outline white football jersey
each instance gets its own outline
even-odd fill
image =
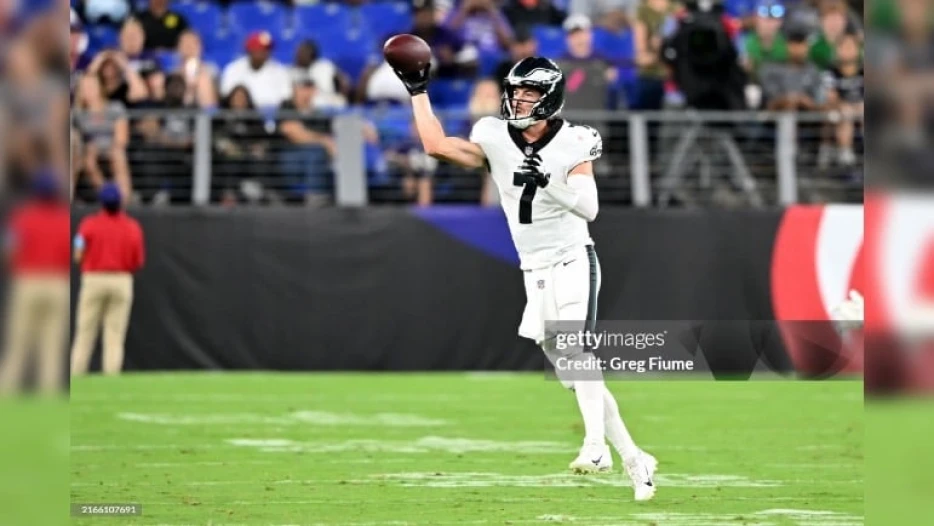
[[[521,268],[527,270],[547,267],[556,264],[571,250],[593,243],[586,220],[570,212],[538,187],[525,181],[517,174],[527,156],[539,156],[541,172],[551,175],[550,180],[566,183],[569,172],[579,164],[599,158],[602,153],[602,139],[596,130],[587,126],[575,125],[563,120],[554,120],[545,136],[533,143],[527,143],[520,130],[508,125],[507,121],[494,117],[484,117],[474,124],[469,140],[481,147],[488,161],[491,175],[499,191],[500,201],[507,218],[511,234],[520,258]]]

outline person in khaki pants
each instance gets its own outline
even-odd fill
[[[64,361],[70,297],[69,277],[71,252],[69,244],[70,208],[61,191],[62,186],[53,173],[38,173],[32,183],[32,198],[17,208],[10,217],[5,232],[4,247],[11,277],[0,365],[0,394],[18,393],[23,384],[31,361],[34,355],[38,366],[37,386],[43,394],[55,394],[61,391],[64,378]]]
[[[72,376],[86,373],[99,331],[103,328],[103,372],[108,375],[117,374],[123,369],[124,346],[133,298],[133,274],[142,267],[144,260],[144,246],[142,230],[138,222],[122,210],[120,190],[116,185],[109,183],[103,186],[100,192],[101,211],[82,220],[74,245],[74,258],[81,266],[82,273],[71,359]]]

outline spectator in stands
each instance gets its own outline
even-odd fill
[[[148,117],[141,120],[137,129],[148,142],[159,145],[164,148],[187,150],[193,146],[193,123],[189,115],[179,115],[175,112],[170,111],[157,117]],[[170,74],[166,81],[166,91],[164,99],[154,106],[159,109],[170,110],[182,110],[193,108],[185,102],[186,84],[184,77],[179,74]]]
[[[401,182],[402,196],[408,201],[414,201],[419,206],[430,206],[433,201],[433,183],[435,174],[438,168],[438,161],[425,153],[421,145],[414,121],[410,121],[408,127],[408,133],[406,137],[389,145],[384,146],[386,160],[391,168],[401,176]]]
[[[662,62],[661,52],[663,27],[666,22],[674,13],[674,9],[669,0],[643,0],[638,7],[634,27],[636,59],[639,75],[635,100],[630,102],[630,108],[645,110],[661,110],[664,101],[665,93],[664,83],[668,77],[668,69]]]
[[[237,86],[244,85],[250,92],[251,97],[258,108],[275,108],[291,97],[291,80],[289,69],[271,57],[271,50],[274,43],[271,35],[265,31],[258,31],[250,34],[247,38],[245,44],[247,55],[232,62],[224,69],[221,80],[221,95],[226,97]]]
[[[614,32],[619,32],[626,28],[635,17],[636,9],[640,0],[570,0],[569,14],[584,16],[596,22],[600,26]]]
[[[571,15],[565,21],[563,26],[565,32],[566,48],[560,60],[565,63],[584,63],[601,64],[603,68],[603,76],[607,85],[615,83],[618,77],[618,70],[613,66],[609,65],[607,60],[594,49],[591,19],[581,15]]]
[[[315,105],[320,108],[342,108],[346,106],[351,87],[349,78],[331,61],[320,56],[318,45],[314,40],[306,39],[299,44],[295,54],[294,73],[306,75],[312,79],[316,87]]]
[[[825,102],[825,87],[820,70],[808,60],[809,46],[807,33],[800,31],[790,31],[787,35],[787,42],[789,61],[783,64],[773,63],[764,63],[760,69],[760,79],[768,110],[773,111],[815,111],[821,109]]]
[[[445,26],[452,30],[466,42],[475,46],[480,54],[497,54],[508,49],[514,36],[508,21],[499,10],[494,0],[463,0],[457,10],[453,11],[445,22]]]
[[[186,81],[181,74],[170,74],[166,80],[164,100],[153,103],[154,108],[167,111],[141,118],[137,124],[136,131],[142,141],[134,141],[133,152],[141,161],[135,170],[138,181],[147,181],[147,187],[141,189],[143,199],[157,205],[167,204],[173,198],[171,188],[178,185],[179,180],[191,172],[191,157],[194,141],[194,121],[191,115],[177,112],[177,110],[189,110],[193,107],[185,103]]]
[[[517,31],[521,28],[530,29],[535,26],[542,25],[558,26],[564,21],[566,14],[555,6],[552,0],[505,0],[503,7],[503,13],[512,26]]]
[[[834,52],[838,41],[848,29],[853,32],[856,28],[848,27],[848,8],[843,0],[825,0],[820,6],[820,29],[816,38],[810,49],[810,58],[820,69],[830,69],[834,64]]]
[[[110,103],[107,99],[100,79],[93,74],[82,78],[77,105],[81,111],[76,115],[77,127],[82,136],[84,156],[82,160],[83,177],[95,192],[110,178],[119,185],[124,195],[131,195],[132,187],[126,150],[129,139],[129,125],[123,105]]]
[[[841,165],[848,166],[855,164],[856,158],[853,148],[855,125],[862,122],[864,103],[864,85],[860,38],[854,33],[845,33],[837,40],[835,65],[827,74],[826,79],[829,90],[828,99],[829,105],[840,113],[842,118],[836,126],[836,136],[838,149],[838,161]]]
[[[538,43],[531,31],[525,27],[519,27],[515,33],[515,38],[510,48],[510,56],[499,64],[494,71],[494,79],[500,80],[504,79],[513,66],[523,59],[536,55],[538,51]]]
[[[821,13],[823,4],[840,4],[845,0],[803,0],[789,5],[784,28],[786,31],[803,32],[810,36],[817,35],[821,30]],[[861,16],[847,8],[844,4],[847,14],[847,30],[858,33],[862,31]]]
[[[215,81],[219,75],[216,65],[203,60],[203,49],[200,37],[196,32],[189,30],[180,35],[178,48],[179,64],[177,73],[181,73],[186,80],[186,87],[185,104],[205,108],[213,108],[217,106],[217,93],[215,87]]]
[[[180,36],[188,27],[188,23],[185,17],[179,13],[169,9],[169,0],[150,0],[147,10],[140,12],[139,17],[146,35],[145,46],[146,50],[173,50],[177,47]]]
[[[411,97],[405,87],[385,60],[379,61],[381,62],[368,65],[362,74],[357,87],[357,99],[369,105],[379,105],[383,104],[396,105],[403,105],[410,104]]]
[[[140,76],[146,83],[150,100],[163,100],[165,86],[165,77],[161,70],[161,66],[154,53],[143,48],[146,38],[142,24],[134,18],[129,18],[122,26],[119,37],[119,49],[127,59],[128,66]]]
[[[49,166],[64,178],[67,172],[68,156],[64,141],[63,131],[67,129],[69,107],[63,85],[51,74],[43,70],[34,48],[24,42],[16,42],[6,53],[4,68],[4,84],[0,89],[7,110],[4,114],[5,122],[0,124],[4,136],[0,144],[0,154],[8,167],[13,184],[24,186],[30,175]]]
[[[788,60],[787,42],[781,28],[786,7],[778,0],[760,0],[756,7],[756,15],[753,32],[746,34],[742,41],[743,64],[753,81],[757,81],[758,71],[762,64],[767,62],[784,63]]]
[[[444,78],[472,76],[476,70],[476,49],[471,45],[466,43],[460,34],[437,22],[434,0],[415,0],[412,5],[414,23],[411,33],[418,36],[427,42],[431,48],[434,56],[433,75]]]
[[[336,156],[336,145],[332,136],[330,118],[315,110],[314,101],[316,90],[313,80],[307,76],[297,76],[294,81],[292,97],[281,105],[279,132],[287,142],[280,156],[281,171],[289,181],[290,189],[303,197],[307,205],[322,205],[330,202],[330,191],[332,184],[331,160]]]
[[[213,141],[215,160],[212,181],[214,200],[229,207],[239,201],[237,190],[241,181],[260,180],[268,169],[265,162],[269,146],[269,138],[261,116],[257,112],[249,92],[244,86],[236,86],[220,105],[225,112],[213,121]]]
[[[95,77],[99,82],[106,100],[120,103],[124,108],[128,108],[149,98],[149,91],[145,80],[129,65],[129,61],[121,51],[107,50],[98,54],[87,69],[87,75]]]
[[[75,11],[71,9],[70,18],[69,62],[70,64],[70,83],[72,95],[77,87],[78,81],[90,63],[90,58],[88,53],[89,37],[80,19]]]

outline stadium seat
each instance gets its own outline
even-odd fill
[[[243,52],[241,48],[230,46],[218,46],[218,47],[205,51],[204,56],[205,61],[215,64],[220,72],[231,62],[240,56]]]
[[[199,2],[195,3],[173,3],[172,8],[185,17],[190,27],[201,35],[205,39],[210,38],[205,35],[212,35],[224,29],[223,20],[223,14],[220,8],[216,4],[204,2]]]
[[[391,35],[407,32],[413,27],[413,19],[409,4],[398,2],[388,2],[384,3],[375,3],[362,5],[361,10],[375,38],[382,40]]]
[[[238,2],[231,5],[228,10],[228,23],[231,30],[244,34],[254,31],[264,30],[276,36],[289,31],[291,26],[286,8],[281,4],[263,1],[259,2]]]
[[[633,34],[630,30],[617,34],[602,28],[595,28],[593,31],[593,43],[595,51],[616,63],[634,62],[635,54],[635,47]]]
[[[160,51],[155,54],[155,58],[159,65],[160,69],[164,72],[171,72],[176,70],[180,64],[180,58],[178,54],[173,51]]]
[[[291,64],[294,62],[295,54],[297,48],[302,39],[297,36],[292,30],[284,33],[274,36],[274,44],[272,53],[274,58],[284,64]]]
[[[200,33],[203,43],[205,51],[217,51],[228,50],[239,51],[243,49],[244,41],[244,37],[222,28],[213,30],[209,32],[204,32]]]
[[[294,9],[295,30],[300,34],[308,35],[317,40],[314,35],[335,33],[347,30],[353,26],[349,10],[342,4],[324,3],[312,5],[298,5]]]
[[[566,48],[564,31],[559,27],[553,26],[537,26],[533,29],[533,33],[538,43],[539,54],[546,57],[554,59],[560,57],[564,52]]]
[[[429,94],[433,103],[442,109],[449,109],[451,110],[464,109],[468,106],[473,84],[468,80],[460,79],[442,79],[434,79],[429,86]]]
[[[99,51],[108,48],[116,47],[119,40],[119,30],[115,27],[108,25],[99,24],[91,26],[87,29],[88,39],[88,52],[94,54]]]
[[[727,14],[733,17],[742,18],[755,15],[756,4],[756,0],[724,0],[724,7]]]
[[[376,41],[372,35],[365,31],[359,30],[328,30],[330,31],[306,34],[302,34],[300,38],[312,38],[318,43],[322,56],[330,59],[355,82],[358,80],[363,70],[376,53]]]
[[[495,71],[500,62],[509,57],[506,53],[499,52],[481,51],[478,57],[479,73],[481,77],[491,76]]]

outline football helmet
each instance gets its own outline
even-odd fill
[[[560,68],[551,60],[541,57],[528,57],[515,64],[503,80],[503,91],[501,107],[501,117],[511,125],[519,129],[525,129],[537,122],[546,120],[558,114],[564,106],[565,100],[565,78]],[[539,100],[534,102],[528,115],[516,116],[516,103],[522,101],[515,98],[513,92],[514,88],[520,86],[537,88],[542,94]]]

